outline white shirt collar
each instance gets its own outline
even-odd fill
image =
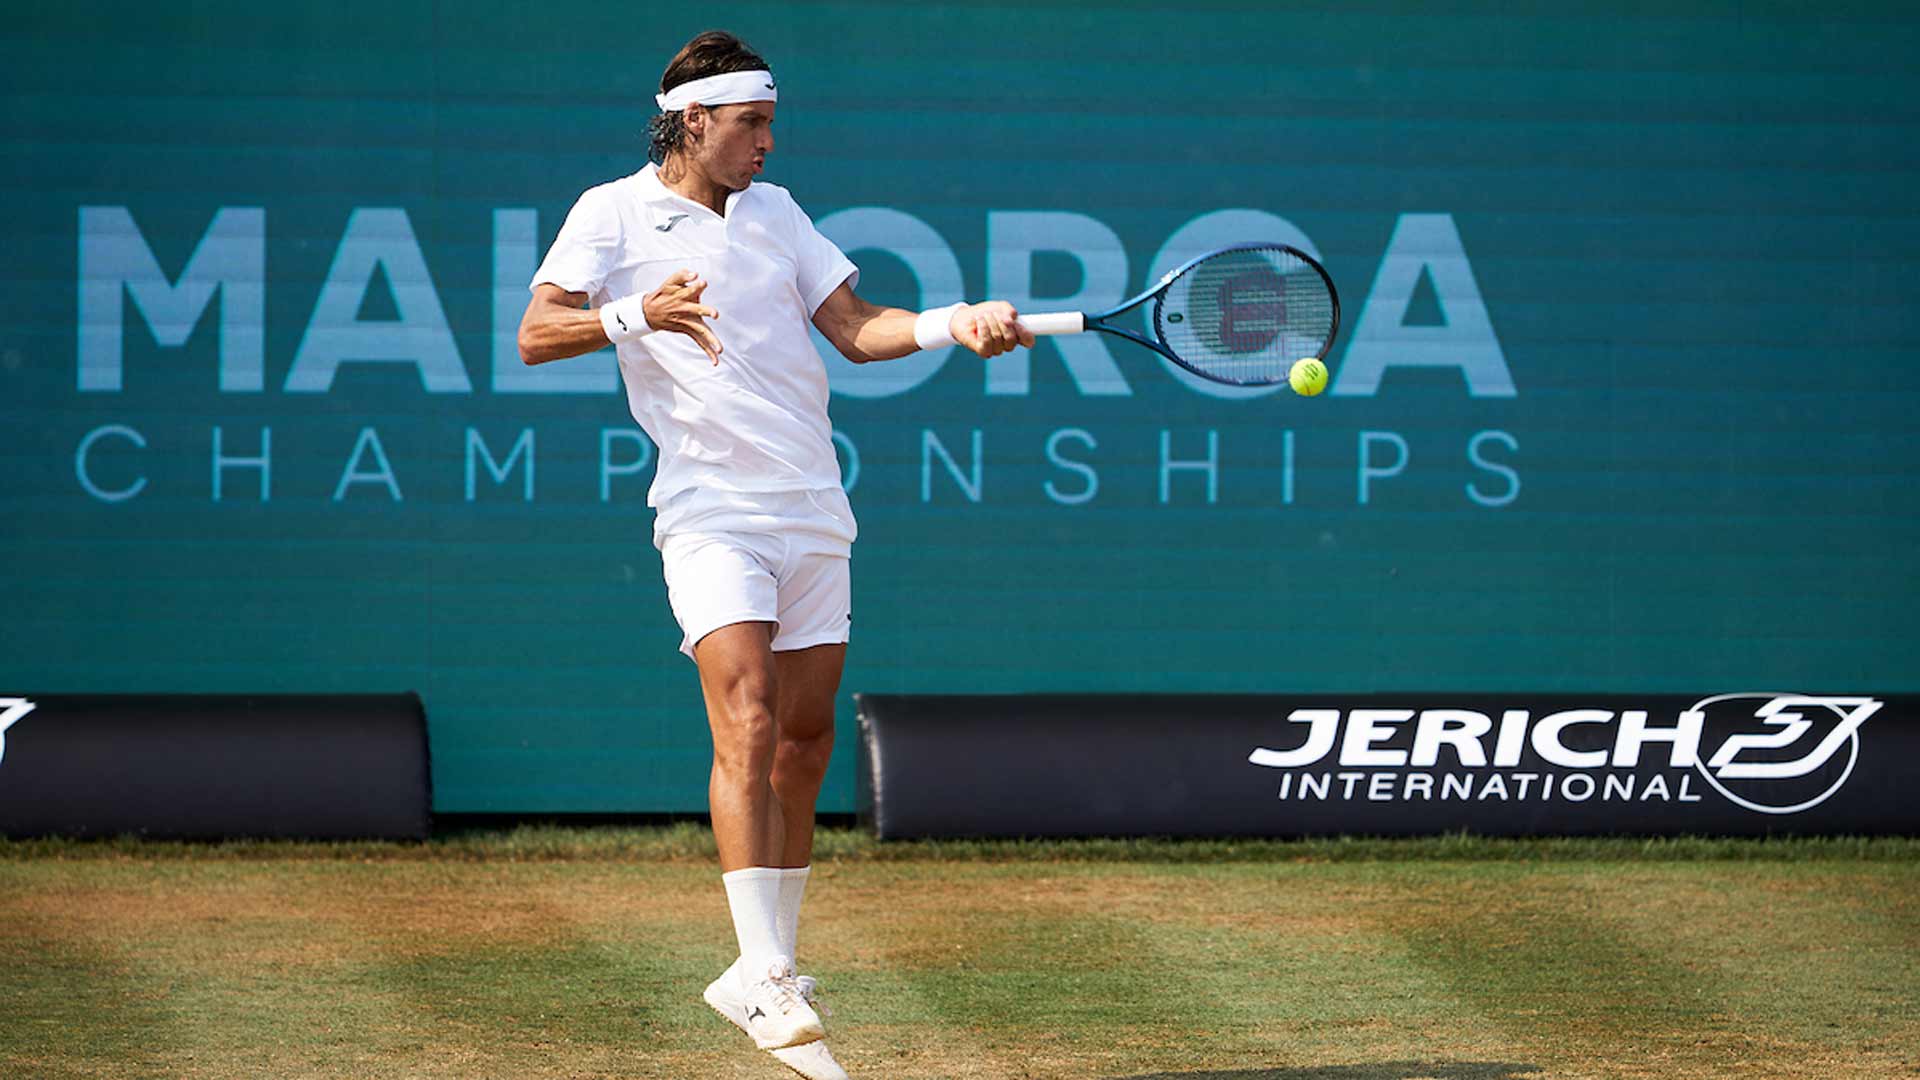
[[[657,164],[650,162],[632,177],[638,185],[643,201],[693,207],[710,215],[714,212],[703,204],[685,197],[671,190],[659,178]],[[729,192],[725,205],[726,216],[730,218],[737,204],[746,191]]]

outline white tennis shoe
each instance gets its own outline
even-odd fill
[[[753,978],[743,973],[736,978],[733,968],[709,984],[702,996],[709,1005],[748,1034],[760,1048],[775,1051],[816,1042],[824,1037],[824,1028],[788,958],[775,958],[761,977]]]
[[[825,1040],[821,1039],[798,1046],[776,1049],[768,1051],[779,1061],[807,1080],[850,1080],[849,1076],[830,1053]]]
[[[823,1038],[806,1044],[768,1051],[776,1058],[807,1080],[849,1080],[848,1074],[832,1056]],[[803,999],[823,1017],[831,1015],[831,1010],[817,998],[817,980],[810,976],[796,974],[795,981]]]

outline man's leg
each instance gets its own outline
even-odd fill
[[[785,831],[784,856],[780,864],[778,934],[784,952],[797,955],[799,914],[809,878],[816,803],[827,769],[833,743],[835,706],[846,650],[845,644],[830,644],[776,653],[778,738],[771,782],[781,810]],[[849,1080],[822,1040],[771,1052],[778,1060],[809,1080]],[[798,979],[804,995],[813,994],[811,978]]]
[[[781,867],[795,868],[808,866],[811,860],[816,802],[826,774],[834,740],[835,707],[846,653],[845,644],[831,644],[773,654],[777,685],[776,705],[777,741],[770,782],[780,808],[784,831]]]
[[[693,647],[712,733],[714,755],[710,779],[710,809],[723,873],[750,867],[782,867],[786,834],[781,804],[772,787],[777,736],[777,668],[770,644],[774,627],[772,623],[747,622],[728,625],[706,635]]]
[[[817,1015],[803,999],[791,968],[791,945],[783,945],[780,914],[781,861],[786,833],[781,805],[771,785],[777,739],[777,672],[771,647],[773,623],[734,623],[709,633],[694,646],[713,736],[714,758],[710,781],[710,806],[727,894],[742,959],[706,989],[705,998],[712,1006],[747,1031],[763,1049],[778,1049],[819,1039],[823,1032]]]

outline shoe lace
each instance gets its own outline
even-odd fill
[[[811,976],[797,975],[794,980],[798,992],[805,1001],[824,1017],[832,1016],[832,1011],[818,994],[818,980]]]
[[[808,994],[802,990],[802,977],[797,976],[790,966],[775,964],[768,971],[765,982],[776,991],[776,1001],[783,1010],[791,1010],[810,1000]]]

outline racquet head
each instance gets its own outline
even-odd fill
[[[1158,289],[1151,311],[1152,331],[1165,353],[1204,378],[1235,385],[1266,385],[1287,381],[1291,365],[1305,357],[1324,359],[1332,345],[1339,323],[1338,299],[1327,273],[1315,260],[1291,247],[1275,244],[1239,246],[1215,252],[1185,265]]]

